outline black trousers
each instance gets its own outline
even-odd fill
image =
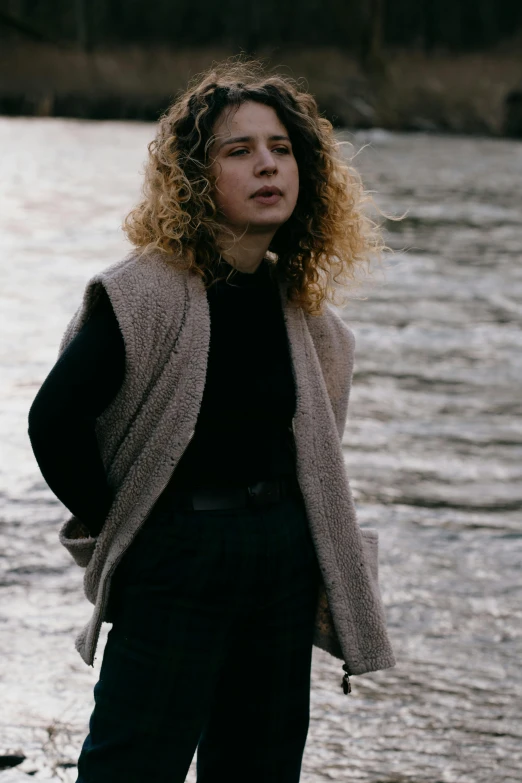
[[[310,678],[313,631],[320,573],[302,499],[291,497],[276,504],[247,510],[185,511],[156,507],[127,551],[113,578],[112,608],[113,626],[109,633],[99,679],[94,689],[95,707],[79,759],[77,783],[183,783],[197,747],[197,783],[298,783],[309,724]]]

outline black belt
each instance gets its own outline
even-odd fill
[[[296,477],[283,477],[275,480],[260,481],[247,485],[235,487],[200,487],[187,491],[173,492],[169,503],[182,510],[195,510],[195,511],[236,509],[258,507],[278,502],[289,496],[297,496],[301,493]]]

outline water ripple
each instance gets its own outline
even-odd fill
[[[403,222],[389,224],[388,243],[398,251],[362,299],[353,298],[342,313],[356,334],[357,355],[344,453],[361,524],[376,527],[380,534],[380,574],[383,597],[398,662],[397,668],[354,678],[350,699],[341,694],[339,663],[317,649],[314,653],[311,721],[301,780],[372,783],[515,783],[522,767],[522,589],[519,582],[522,557],[522,404],[519,391],[522,378],[522,221],[522,145],[513,141],[396,134],[371,131],[344,136],[363,149],[355,161],[384,211],[408,214]],[[89,618],[90,607],[82,595],[81,574],[57,542],[57,530],[65,514],[40,477],[27,439],[27,409],[55,359],[59,339],[89,276],[126,253],[119,225],[139,194],[140,171],[153,130],[149,124],[0,118],[0,142],[11,153],[0,160],[1,244],[3,262],[1,376],[4,403],[0,416],[2,443],[0,513],[0,652],[5,676],[0,680],[2,752],[22,750],[27,757],[20,769],[38,779],[75,780],[74,765],[85,734],[101,657],[90,670],[73,649],[73,636]]]

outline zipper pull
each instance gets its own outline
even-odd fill
[[[349,679],[348,668],[346,664],[344,664],[342,668],[346,672],[343,677],[342,684],[342,688],[345,695],[347,695],[352,692],[351,691],[351,685]]]

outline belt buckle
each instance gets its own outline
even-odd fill
[[[247,490],[250,505],[254,506],[265,505],[280,499],[280,488],[277,483],[273,482],[260,481],[254,484],[248,485]]]

